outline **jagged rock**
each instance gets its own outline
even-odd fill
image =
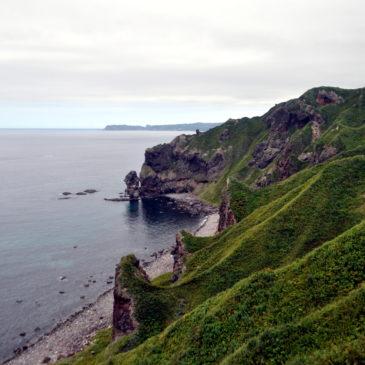
[[[314,132],[313,133],[313,140],[317,139],[319,136],[319,127],[324,121],[320,114],[317,113],[312,107],[301,100],[298,99],[277,105],[268,112],[264,117],[266,123],[269,128],[269,135],[266,140],[257,145],[253,153],[253,159],[250,163],[251,166],[255,164],[258,168],[262,169],[269,165],[275,158],[285,160],[285,148],[287,155],[290,134],[293,130],[302,128],[307,124],[312,122]],[[281,165],[285,165],[284,160]],[[279,178],[284,178],[280,176]]]
[[[174,282],[178,280],[184,271],[185,267],[184,266],[184,258],[186,254],[185,248],[181,237],[180,233],[176,233],[176,242],[175,246],[171,252],[173,256],[174,263],[173,264],[173,269],[172,282]]]
[[[270,171],[259,177],[255,183],[256,187],[262,187],[271,184],[275,175],[275,181],[284,179],[296,172],[299,167],[295,162],[293,154],[297,156],[301,154],[306,146],[297,145],[293,145],[290,138],[295,131],[302,128],[311,122],[312,136],[312,141],[316,141],[321,135],[320,126],[324,124],[324,120],[320,114],[310,105],[301,99],[291,100],[291,101],[279,104],[272,108],[264,117],[264,119],[269,129],[268,138],[256,146],[253,153],[253,160],[250,161],[249,165],[262,169],[266,168],[271,163]]]
[[[124,181],[127,187],[125,191],[126,194],[131,200],[138,199],[140,194],[140,180],[136,172],[137,171],[131,171],[125,176]]]
[[[122,287],[120,278],[121,272],[120,267],[121,266],[117,265],[115,275],[115,284],[113,293],[114,297],[113,310],[113,321],[112,336],[114,340],[119,337],[126,335],[134,331],[138,327],[138,323],[134,316],[134,304],[132,296],[128,292],[126,288]],[[142,268],[141,268],[137,259],[136,258],[134,264],[143,275],[146,279],[147,277]]]
[[[337,95],[335,91],[331,90],[332,91],[320,90],[318,93],[316,100],[317,103],[322,106],[324,105],[333,104],[339,104],[343,102],[343,98],[342,97]]]
[[[226,151],[218,147],[209,157],[205,154],[195,149],[187,147],[189,142],[193,136],[188,136],[182,135],[175,138],[171,143],[163,144],[147,149],[145,153],[145,161],[140,174],[141,186],[141,195],[146,196],[153,196],[171,193],[182,193],[191,192],[202,186],[212,181],[216,181],[226,165]]]
[[[222,199],[219,210],[218,232],[220,232],[232,225],[236,223],[236,219],[234,214],[230,207],[230,202],[228,193],[224,193]]]

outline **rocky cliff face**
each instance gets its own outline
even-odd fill
[[[269,171],[265,171],[263,175],[258,178],[255,183],[257,187],[265,186],[275,181],[282,180],[290,176],[299,170],[301,166],[298,162],[304,162],[315,163],[322,162],[336,154],[336,148],[332,146],[324,146],[321,150],[316,153],[310,152],[305,152],[309,145],[314,144],[321,136],[323,127],[326,123],[325,119],[319,111],[312,105],[302,98],[299,98],[288,102],[282,103],[272,108],[268,113],[263,116],[265,122],[269,130],[267,139],[256,145],[252,155],[253,159],[248,164],[262,170],[272,163],[273,163]],[[333,91],[319,90],[317,95],[316,102],[319,106],[330,104],[340,104],[344,100]],[[308,124],[310,127],[310,137],[305,140],[299,140],[294,138],[296,132],[304,129]]]
[[[333,90],[325,89],[314,89],[308,93],[315,93],[310,99],[307,93],[298,98],[277,105],[260,118],[229,120],[221,126],[207,132],[189,136],[183,135],[176,138],[170,143],[162,144],[146,150],[144,164],[140,175],[141,185],[141,195],[147,196],[171,193],[196,192],[201,190],[210,183],[219,181],[225,171],[231,168],[234,163],[245,157],[247,150],[251,149],[251,155],[245,173],[251,176],[258,176],[249,184],[255,187],[262,187],[290,176],[299,170],[303,164],[312,164],[322,162],[332,157],[338,152],[336,147],[330,144],[325,144],[315,149],[310,147],[315,145],[321,138],[323,132],[328,126],[327,116],[322,114],[321,108],[331,105],[341,105],[345,100]],[[257,126],[262,123],[264,131],[252,127],[255,122]],[[264,137],[258,138],[260,131]],[[239,133],[246,133],[240,137]]]
[[[221,149],[216,149],[210,157],[200,151],[196,148],[191,148],[189,144],[193,136],[182,135],[177,137],[170,143],[166,144],[162,144],[146,150],[145,155],[145,161],[140,175],[141,183],[141,192],[143,196],[150,196],[169,193],[181,193],[193,191],[200,186],[204,186],[208,183],[215,181],[225,166],[225,152]]]
[[[138,323],[134,315],[135,305],[133,298],[128,291],[128,289],[122,285],[120,264],[116,267],[115,280],[115,284],[113,293],[114,297],[112,327],[112,335],[113,339],[129,334],[133,332],[137,329]],[[149,279],[146,274],[140,265],[138,260],[134,258],[133,265],[140,276],[147,280]]]

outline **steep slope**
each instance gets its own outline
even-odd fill
[[[298,359],[320,363],[312,358],[323,356],[325,350],[325,357],[341,358],[337,348],[342,346],[359,348],[358,356],[364,359],[364,352],[357,344],[364,340],[365,320],[365,290],[363,285],[365,277],[365,223],[364,221],[306,256],[302,259],[280,269],[262,271],[240,281],[231,288],[208,300],[186,315],[166,328],[162,333],[151,338],[131,351],[125,352],[126,337],[120,341],[119,346],[115,343],[92,356],[87,351],[74,360],[75,364],[89,363],[104,364],[196,364],[219,363],[223,361],[227,364],[285,363],[289,361],[300,363]]]
[[[223,192],[227,200],[225,207],[231,211],[237,223],[212,237],[196,237],[182,231],[183,273],[176,282],[171,280],[173,274],[166,274],[150,283],[134,255],[125,257],[120,262],[116,285],[119,291],[125,294],[130,307],[128,320],[136,330],[112,343],[109,332],[102,332],[91,347],[63,364],[204,364],[211,363],[234,364],[339,364],[365,361],[365,324],[364,320],[365,288],[365,107],[362,90],[347,90],[324,87],[310,90],[299,98],[277,105],[262,117],[229,121],[221,126],[199,135],[179,137],[169,144],[161,145],[146,151],[146,160],[141,172],[142,194],[146,196],[170,192],[194,191],[209,201],[218,203]]]

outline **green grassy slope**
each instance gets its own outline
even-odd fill
[[[159,335],[152,338],[129,353],[118,355],[117,363],[163,363],[200,364],[218,362],[229,354],[233,354],[228,363],[243,363],[235,362],[240,357],[253,358],[250,363],[261,363],[253,357],[275,358],[275,363],[281,363],[292,355],[286,348],[286,341],[302,341],[298,347],[289,346],[294,354],[320,348],[315,342],[325,346],[328,336],[331,341],[342,340],[344,336],[354,339],[365,332],[365,292],[362,286],[365,276],[365,223],[362,223],[298,261],[281,269],[261,272],[239,282],[230,289],[212,298],[172,325]],[[331,316],[337,316],[338,320],[331,319]],[[308,338],[302,335],[307,333]],[[332,327],[327,326],[332,322]]]
[[[242,128],[235,138],[222,142],[232,146],[232,162],[217,183],[211,185],[201,195],[208,200],[216,202],[223,188],[227,188],[231,198],[231,207],[239,222],[214,237],[195,237],[184,231],[183,238],[188,254],[185,261],[186,271],[177,282],[171,283],[169,273],[148,283],[136,268],[134,255],[121,259],[121,284],[127,288],[135,303],[135,316],[140,325],[136,333],[112,342],[110,331],[100,331],[92,346],[61,364],[238,364],[365,364],[365,213],[365,117],[362,90],[348,90],[336,89],[336,93],[345,99],[344,103],[316,107],[327,120],[321,136],[315,143],[308,143],[306,127],[296,131],[290,137],[300,148],[293,150],[293,159],[299,151],[313,152],[329,144],[337,146],[338,154],[327,161],[314,165],[303,163],[298,172],[287,179],[259,189],[253,189],[251,183],[258,175],[257,168],[248,165],[255,144],[268,136],[260,118],[232,121],[192,139],[192,145],[209,153],[218,146],[222,130]],[[312,89],[300,97],[308,103],[314,103],[318,89]]]
[[[365,277],[365,222],[362,222],[331,241],[291,264],[275,270],[264,270],[238,282],[231,288],[211,298],[169,326],[161,333],[151,338],[131,351],[118,353],[122,346],[118,346],[118,341],[94,356],[95,363],[116,364],[200,364],[214,363],[239,364],[243,363],[252,364],[265,363],[280,364],[290,360],[295,363],[304,358],[340,356],[335,350],[342,346],[354,346],[363,339],[365,327],[365,290],[363,284]],[[82,364],[88,353],[84,355],[73,363]],[[119,342],[125,343],[125,338]]]
[[[365,212],[365,156],[353,156],[333,161],[301,172],[282,182],[254,192],[246,198],[255,202],[253,211],[242,218],[240,222],[216,237],[198,238],[185,233],[184,240],[190,253],[185,274],[176,284],[170,284],[164,280],[157,280],[157,285],[146,282],[135,269],[133,256],[122,258],[123,284],[128,287],[136,302],[136,316],[140,323],[140,329],[137,333],[111,345],[102,350],[96,363],[147,363],[142,359],[148,358],[151,363],[172,363],[201,364],[224,360],[235,363],[263,352],[251,346],[260,342],[266,333],[292,330],[293,341],[299,341],[295,336],[299,328],[308,322],[310,332],[327,312],[336,315],[333,310],[345,295],[352,301],[350,293],[363,283],[365,272],[365,225],[363,221]],[[298,351],[292,354],[284,350],[285,356],[305,356],[309,352],[324,350],[326,357],[329,347],[347,345],[358,339],[352,332],[356,327],[357,320],[347,328],[352,336],[348,342],[334,341],[340,334],[333,334],[329,343],[321,340],[322,332],[318,336],[319,346],[308,349],[299,342]],[[254,356],[250,363],[258,363]],[[289,323],[293,323],[289,329],[284,326]],[[321,248],[312,251],[317,245]],[[264,356],[275,356],[269,353]]]

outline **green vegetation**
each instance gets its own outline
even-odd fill
[[[314,152],[326,145],[336,146],[338,154],[320,164],[299,163],[297,173],[284,180],[259,189],[253,188],[251,183],[259,175],[249,163],[254,146],[267,135],[261,118],[230,121],[198,137],[196,148],[205,149],[208,153],[215,148],[224,129],[240,128],[232,148],[232,163],[217,182],[201,193],[205,199],[217,202],[222,189],[227,189],[231,199],[231,208],[239,222],[214,237],[196,237],[187,232],[181,232],[187,253],[185,273],[177,282],[171,283],[171,274],[165,274],[149,283],[138,269],[133,255],[121,259],[121,283],[135,301],[135,316],[140,325],[136,333],[112,342],[108,331],[102,331],[88,348],[73,358],[65,360],[61,364],[278,364],[363,364],[365,360],[365,179],[364,103],[361,90],[326,89],[333,90],[344,99],[343,103],[316,107],[325,116],[326,126],[321,137],[313,143],[308,139],[310,129],[305,127],[292,133],[293,156],[300,151]],[[319,89],[312,89],[300,98],[314,104]]]

